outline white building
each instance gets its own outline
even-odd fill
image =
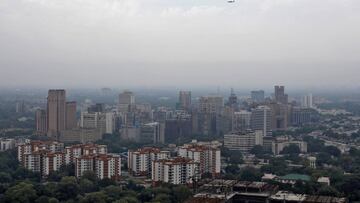
[[[157,148],[147,147],[143,147],[145,148],[138,149],[134,151],[129,149],[128,154],[128,168],[130,173],[135,176],[150,176],[151,174],[152,168],[151,166],[153,161],[164,159],[166,159],[170,157],[170,152],[168,151],[161,151],[161,150]]]
[[[186,144],[183,146],[179,148],[178,155],[181,157],[190,158],[190,159],[195,161],[195,162],[199,163],[199,173],[202,174],[209,173],[214,177],[219,176],[221,171],[221,152],[219,147],[215,145],[201,145],[196,143],[192,143],[190,144]]]
[[[198,180],[200,178],[199,169],[199,163],[192,160],[188,158],[180,157],[175,157],[177,158],[166,159],[154,161],[152,163],[152,180],[155,184],[163,182],[167,183],[176,184],[191,184],[194,180]]]
[[[273,154],[277,155],[281,153],[285,147],[287,147],[291,145],[295,145],[299,148],[301,153],[307,153],[307,143],[303,141],[292,140],[285,136],[283,137],[278,137],[273,141],[272,146],[272,150]]]
[[[264,136],[268,136],[271,135],[271,122],[272,110],[267,106],[258,106],[258,107],[252,110],[251,123],[251,129],[254,130],[260,130],[262,131]]]
[[[312,94],[308,94],[308,95],[303,96],[301,102],[301,106],[307,108],[311,108],[315,107],[313,105],[313,98]]]
[[[5,151],[15,148],[16,142],[16,140],[14,139],[0,139],[0,151]]]
[[[107,112],[109,113],[105,113],[106,121],[105,120],[106,126],[106,128],[105,133],[110,134],[114,133],[115,129],[115,122],[116,116],[115,118],[115,113],[111,112]]]
[[[224,146],[229,149],[232,150],[238,150],[245,153],[249,152],[255,145],[263,145],[263,131],[259,130],[258,131],[238,132],[224,135]]]
[[[325,185],[330,186],[330,178],[328,177],[319,177],[317,181],[317,182]]]

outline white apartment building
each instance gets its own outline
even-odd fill
[[[95,166],[94,170],[96,174],[99,179],[103,179],[105,178],[119,180],[121,175],[121,159],[120,155],[112,154],[103,154],[95,157]]]
[[[188,158],[198,163],[199,163],[199,173],[202,174],[209,173],[214,177],[220,175],[221,169],[221,153],[220,148],[214,145],[202,145],[195,143],[190,143],[192,144],[187,144],[179,148],[178,155],[181,157]]]
[[[115,113],[113,112],[107,112],[109,113],[105,113],[105,118],[106,116],[105,120],[106,120],[105,124],[106,122],[106,128],[105,132],[108,134],[110,134],[114,133],[115,129]]]
[[[75,163],[76,158],[78,158],[84,155],[88,155],[105,154],[107,153],[107,147],[106,145],[88,144],[79,144],[77,145],[73,145],[65,148],[65,160],[66,164]]]
[[[84,155],[80,157],[75,159],[75,176],[79,178],[79,177],[83,176],[86,171],[94,171],[94,161],[95,155]]]
[[[232,150],[238,150],[244,153],[248,153],[255,145],[263,145],[263,131],[259,130],[258,131],[238,132],[224,135],[224,146],[229,149]]]
[[[175,157],[177,158],[165,159],[161,160],[153,161],[152,166],[153,170],[152,171],[152,180],[154,184],[160,183],[162,182],[174,184],[176,185],[181,184],[191,184],[194,180],[198,180],[200,178],[199,169],[199,163],[192,160],[188,158],[180,157]]]
[[[151,175],[152,167],[152,161],[160,160],[162,159],[166,159],[170,157],[170,152],[168,151],[161,151],[161,150],[157,148],[147,147],[143,147],[145,148],[138,149],[134,151],[129,149],[128,154],[128,168],[130,173],[135,176],[149,176]]]

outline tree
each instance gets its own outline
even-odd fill
[[[80,185],[80,190],[84,193],[88,193],[93,192],[97,190],[97,188],[93,181],[83,178],[80,181],[79,187]]]
[[[341,154],[341,152],[337,147],[333,146],[326,146],[323,150],[323,152],[327,153],[335,157],[339,157]]]
[[[66,200],[75,198],[79,193],[80,191],[80,189],[75,177],[71,177],[68,176],[64,177],[63,177],[60,182],[58,188],[57,195],[60,201],[61,200]]]
[[[259,170],[256,169],[251,167],[247,167],[241,170],[240,180],[247,181],[260,181],[262,176],[262,175]]]
[[[171,202],[174,202],[181,203],[188,199],[192,194],[192,193],[187,187],[180,185],[181,186],[177,186],[173,187],[172,192],[172,194],[174,201]]]
[[[238,175],[240,173],[240,169],[238,165],[236,164],[232,164],[227,166],[226,167],[225,169],[226,173],[235,174],[233,175]]]
[[[121,198],[123,194],[123,192],[122,188],[121,188],[117,186],[109,186],[105,188],[103,189],[105,190],[103,190],[108,197],[114,200],[117,200]]]
[[[230,163],[233,164],[241,164],[243,163],[243,159],[242,155],[240,151],[231,151],[232,153],[230,155]]]
[[[28,203],[33,202],[36,200],[37,196],[36,191],[33,186],[32,184],[23,182],[20,182],[20,183],[16,185],[9,188],[5,193],[5,198],[7,202],[22,203]]]
[[[294,144],[290,144],[289,146],[284,147],[284,148],[281,152],[281,154],[299,154],[301,152],[299,147],[298,146]]]
[[[93,192],[95,193],[90,193],[86,194],[86,196],[79,202],[82,203],[106,203],[107,201],[107,195],[105,193],[101,192]]]
[[[171,203],[171,200],[169,195],[167,194],[162,193],[157,195],[156,196],[153,201],[153,202],[166,203]]]
[[[12,176],[8,173],[4,172],[0,172],[0,182],[3,183],[8,183],[12,182]]]
[[[259,145],[255,145],[250,151],[250,153],[255,155],[256,157],[260,157],[260,156],[265,154],[265,149],[264,151],[263,146]]]

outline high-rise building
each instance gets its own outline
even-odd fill
[[[288,96],[289,95],[285,94],[285,87],[283,86],[276,86],[274,87],[275,91],[275,95],[274,93],[275,99],[275,101],[279,103],[286,104],[288,104]]]
[[[25,102],[23,101],[19,101],[17,102],[16,103],[16,113],[24,113],[25,111]]]
[[[219,96],[204,96],[200,98],[199,105],[199,112],[202,113],[220,113],[224,105],[223,97]]]
[[[158,148],[149,147],[145,147],[140,149],[134,150],[129,150],[128,153],[128,165],[129,173],[130,173],[135,176],[151,176],[152,168],[152,162],[158,160],[164,159],[168,159],[170,156],[170,152],[168,151],[162,151]]]
[[[231,93],[228,99],[228,101],[227,105],[233,109],[234,110],[238,110],[238,108],[239,106],[237,97],[232,87],[231,89]]]
[[[135,106],[135,95],[130,91],[124,91],[123,93],[119,94],[119,98],[118,107],[119,112],[130,112],[134,110]]]
[[[290,114],[290,108],[288,104],[276,103],[273,102],[266,105],[271,109],[271,129],[274,130],[286,130],[288,126],[290,119],[289,112]]]
[[[152,180],[154,184],[163,183],[161,182],[168,183],[177,185],[180,184],[190,184],[197,180],[201,177],[198,172],[199,168],[199,163],[191,159],[182,157],[174,157],[176,158],[165,159],[153,161],[152,164],[153,171],[152,172]]]
[[[96,103],[95,105],[91,105],[90,108],[89,106],[87,111],[90,113],[100,112],[104,112],[105,110],[105,105],[102,103]]]
[[[47,115],[48,123],[47,121],[48,127],[48,136],[56,138],[59,136],[60,132],[61,131],[66,129],[66,95],[65,90],[49,90],[48,94],[47,103]]]
[[[199,172],[200,174],[204,174],[208,173],[215,177],[219,176],[221,171],[221,155],[220,148],[216,146],[206,145],[208,146],[195,143],[189,143],[191,144],[186,144],[183,146],[179,148],[178,156],[182,157],[189,158],[197,163],[199,163]]]
[[[46,135],[47,131],[48,131],[47,126],[47,115],[46,110],[40,109],[38,110],[36,110],[35,114],[36,130],[36,134],[39,135]]]
[[[66,102],[66,129],[72,129],[77,127],[77,126],[76,109],[77,105],[75,101],[71,101],[73,102]]]
[[[165,141],[165,125],[161,123],[157,122],[151,122],[153,123],[148,123],[141,126],[140,131],[140,140],[138,141],[145,143],[155,143],[153,144],[164,143]]]
[[[116,117],[114,112],[107,112],[109,113],[105,113],[106,119],[106,128],[105,132],[108,134],[112,134],[115,131],[116,127]]]
[[[303,96],[301,102],[301,106],[305,108],[313,108],[313,98],[312,94],[308,94],[308,95]]]
[[[224,136],[224,146],[229,149],[232,150],[238,150],[244,153],[248,153],[255,145],[263,145],[263,133],[260,129],[260,131],[237,132],[236,133],[226,134]]]
[[[310,123],[312,122],[313,113],[313,109],[308,108],[294,107],[293,106],[291,113],[291,121],[292,125],[297,126]]]
[[[252,113],[248,111],[242,110],[243,111],[235,112],[234,111],[233,118],[232,131],[245,131],[249,129],[251,129],[251,117]]]
[[[65,155],[63,152],[64,144],[62,143],[51,141],[31,141],[31,142],[18,145],[18,160],[23,167],[34,172],[38,172],[44,177],[48,176],[51,172],[59,170],[62,165],[65,164]]]
[[[261,103],[265,101],[265,92],[262,90],[254,90],[256,91],[251,91],[251,97],[252,101],[257,103]]]
[[[254,130],[260,130],[262,131],[264,136],[272,135],[271,134],[271,114],[272,116],[271,110],[269,107],[265,106],[258,106],[258,107],[252,110],[251,123],[251,128]]]
[[[182,140],[183,140],[186,138],[190,138],[192,134],[192,123],[191,118],[187,119],[176,119],[166,120],[165,127],[165,142],[168,143],[177,143]]]
[[[180,91],[179,94],[179,107],[181,110],[190,111],[191,107],[191,92],[189,91]]]
[[[81,156],[78,158],[76,158],[75,165],[75,174],[78,178],[82,176],[83,176],[86,171],[93,171],[99,179],[103,179],[105,178],[115,180],[119,180],[121,175],[121,159],[120,155],[110,154],[98,154],[96,155],[85,155]]]

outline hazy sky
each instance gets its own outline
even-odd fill
[[[234,3],[229,3],[225,0],[0,0],[0,86],[5,87],[21,86],[34,87],[96,87],[107,86],[111,87],[132,86],[174,86],[179,87],[202,86],[217,86],[250,87],[259,88],[275,84],[284,84],[291,87],[360,87],[360,0],[238,0]]]

